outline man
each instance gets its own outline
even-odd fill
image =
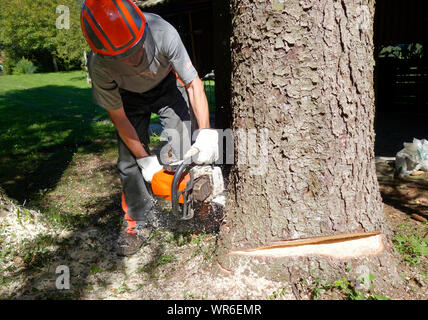
[[[155,216],[154,201],[147,188],[154,174],[162,169],[157,156],[150,154],[148,132],[151,113],[158,114],[163,128],[178,134],[181,143],[171,143],[171,149],[168,156],[160,155],[163,163],[183,159],[183,154],[187,151],[186,158],[199,151],[194,162],[200,164],[214,163],[218,157],[218,133],[210,128],[208,103],[205,94],[203,85],[175,28],[157,15],[142,12],[131,0],[85,0],[82,7],[81,18],[82,30],[93,52],[90,57],[88,67],[92,82],[93,96],[95,103],[106,109],[118,133],[118,148],[119,152],[118,167],[123,188],[122,207],[125,214],[126,228],[121,231],[118,243],[118,255],[129,255],[135,253],[147,239],[154,227]],[[191,120],[189,110],[193,111],[196,126],[200,129],[195,144],[190,148],[190,132],[184,122]]]

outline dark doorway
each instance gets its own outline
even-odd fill
[[[176,0],[174,1],[163,2],[158,5],[141,8],[145,11],[158,14],[174,26],[179,33],[193,62],[201,77],[209,73],[214,69],[213,36],[213,2],[210,0]]]
[[[417,0],[377,0],[374,29],[375,57],[376,61],[375,74],[376,108],[376,118],[375,123],[376,135],[375,152],[377,156],[392,157],[403,148],[403,142],[410,142],[415,138],[422,139],[428,137],[428,2]]]

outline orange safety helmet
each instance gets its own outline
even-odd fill
[[[143,14],[136,4],[130,0],[85,0],[82,7],[81,14],[81,26],[85,37],[94,52],[105,58],[114,59],[121,59],[127,57],[142,47],[147,34],[147,22]]]

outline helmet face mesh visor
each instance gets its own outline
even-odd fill
[[[133,53],[132,50],[136,50],[144,43],[147,24],[144,16],[140,9],[130,0],[85,0],[82,7],[81,16],[81,27],[86,39],[94,52],[100,55],[116,59],[120,59]]]
[[[156,46],[152,35],[148,26],[145,33],[145,39],[129,50],[124,54],[123,53],[120,57],[100,56],[101,58],[108,61],[117,61],[134,67],[138,67],[139,71],[142,72],[148,70],[153,61],[155,57],[156,51]]]

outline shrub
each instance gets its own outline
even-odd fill
[[[37,69],[37,67],[29,60],[24,57],[15,65],[15,66],[12,73],[15,75],[30,74],[34,74]]]
[[[3,73],[6,74],[12,74],[13,70],[13,68],[16,64],[16,61],[8,56],[6,56],[6,58],[3,63]]]

